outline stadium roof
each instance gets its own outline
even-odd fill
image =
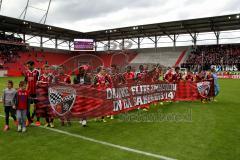
[[[58,27],[51,26],[33,22],[28,21],[14,18],[9,17],[0,15],[0,29],[1,31],[10,32],[21,34],[26,34],[30,35],[41,36],[51,38],[57,38],[63,40],[72,40],[75,38],[88,38],[86,34],[81,32],[65,29]]]
[[[240,14],[230,14],[232,15],[227,15],[221,16],[211,17],[195,19],[184,20],[169,22],[160,23],[143,25],[127,27],[111,29],[91,32],[86,33],[94,38],[95,36],[96,41],[104,41],[122,39],[127,39],[141,37],[162,36],[178,34],[200,33],[203,32],[213,32],[231,30],[235,30],[240,29]]]
[[[100,41],[116,40],[121,39],[126,39],[142,37],[161,36],[184,34],[196,33],[207,32],[213,32],[231,30],[235,30],[240,29],[240,14],[232,14],[228,15],[212,17],[193,19],[176,21],[143,25],[119,28],[97,31],[82,33],[84,32],[75,31],[58,27],[51,26],[33,22],[23,20],[9,17],[0,15],[0,31],[19,33],[17,34],[26,34],[30,35],[41,36],[51,38],[56,38],[64,40],[69,40],[71,41],[76,38],[92,38],[99,42]]]

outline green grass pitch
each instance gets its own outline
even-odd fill
[[[107,123],[91,121],[86,129],[82,127],[76,122],[70,127],[61,127],[58,121],[55,122],[55,128],[72,133],[115,144],[139,150],[182,160],[231,160],[240,158],[240,89],[240,80],[220,80],[221,93],[217,98],[218,102],[213,102],[205,104],[198,102],[189,102],[169,103],[162,106],[155,106],[148,112],[142,115],[152,114],[153,116],[156,112],[164,114],[180,114],[191,110],[191,121],[183,121],[179,122],[173,121],[151,122],[145,122],[125,121],[119,116],[112,120],[109,119]],[[17,133],[11,121],[11,129],[7,132],[2,131],[4,124],[4,118],[0,116],[0,159],[3,160],[59,160],[73,160],[77,159],[92,160],[149,160],[155,158],[121,150],[100,144],[95,143],[58,133],[48,130],[31,126],[26,133]],[[1,91],[6,85],[7,80],[10,79],[15,82],[15,88],[22,78],[0,78],[0,87]],[[4,115],[2,104],[0,105],[0,114]],[[131,115],[136,113],[134,111],[128,114]]]

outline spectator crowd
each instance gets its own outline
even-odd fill
[[[238,70],[240,69],[240,65],[239,67],[240,61],[240,45],[213,45],[211,46],[199,46],[196,48],[194,48],[186,60],[185,63],[182,64],[182,67],[187,68],[195,69],[199,67],[201,67],[205,70],[206,70],[210,69],[211,65],[220,65],[222,69],[226,68],[226,66],[233,66],[233,65],[237,66]]]

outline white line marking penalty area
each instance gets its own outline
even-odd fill
[[[162,160],[176,160],[176,159],[160,155],[152,153],[139,150],[123,146],[114,144],[107,142],[98,140],[84,136],[76,134],[61,130],[53,128],[48,128],[41,126],[39,127],[47,130],[62,134],[73,137],[77,138],[91,142],[107,146],[118,149],[134,153],[144,155],[150,157],[151,157]],[[4,117],[3,118],[6,116],[0,115],[0,117]]]

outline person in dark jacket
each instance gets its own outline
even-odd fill
[[[83,66],[79,67],[78,73],[74,78],[74,84],[89,85],[91,84],[91,78],[87,73],[87,66]],[[83,127],[86,127],[87,125],[87,121],[86,117],[84,117],[79,121],[80,123],[80,125],[81,123]]]
[[[91,77],[88,75],[87,70],[87,66],[83,66],[79,67],[78,73],[74,78],[74,84],[79,84],[90,85],[91,83]]]

